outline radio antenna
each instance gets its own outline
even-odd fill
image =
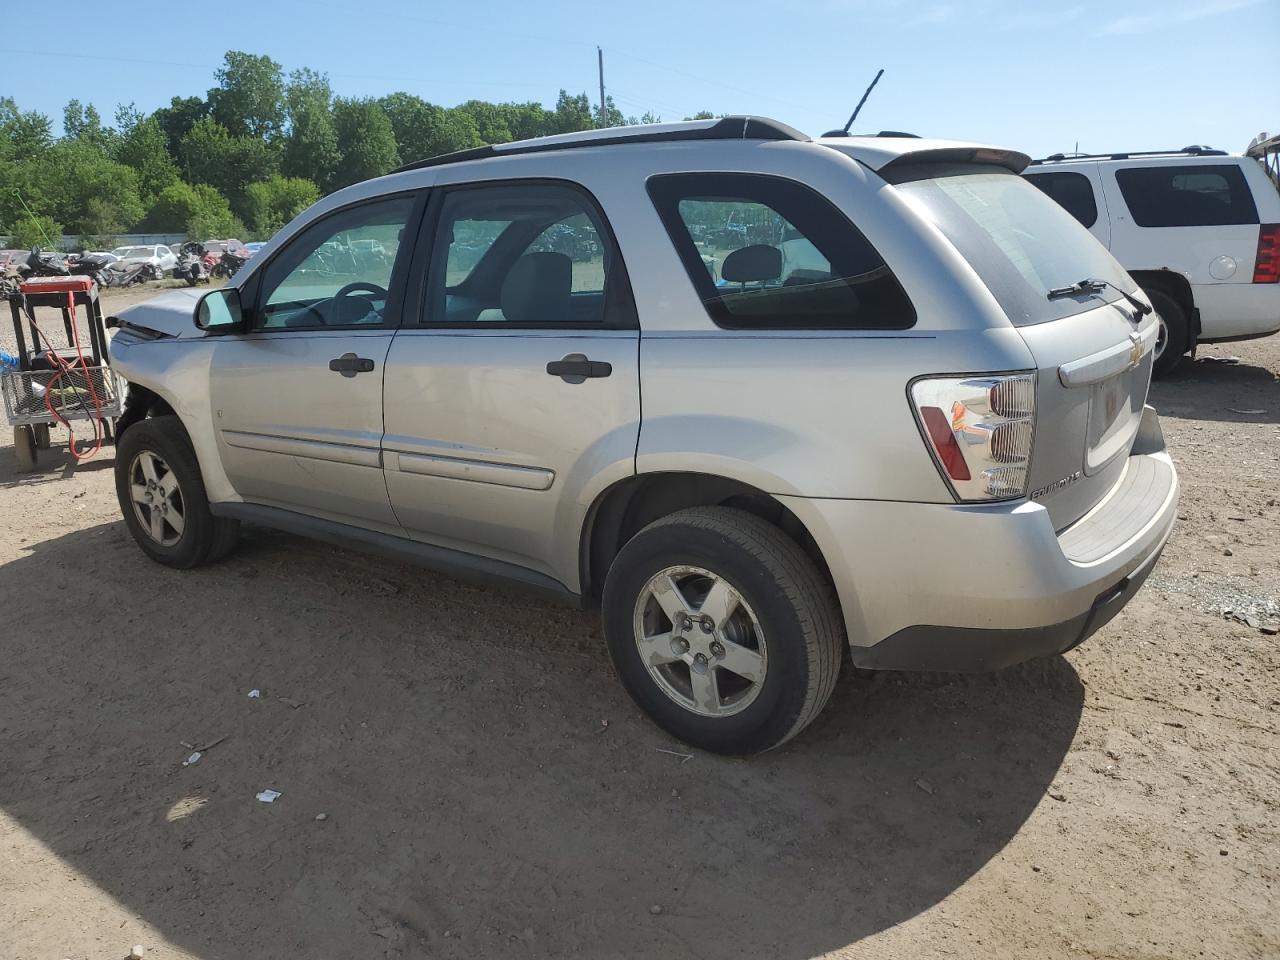
[[[863,106],[874,88],[885,71],[881,67],[859,101],[848,121],[843,128],[843,134],[848,135],[851,128]]]

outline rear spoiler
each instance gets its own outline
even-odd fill
[[[1000,148],[981,146],[954,146],[906,152],[880,167],[878,173],[887,180],[910,179],[908,168],[925,165],[985,164],[1005,167],[1016,174],[1022,172],[1030,163],[1030,156],[1021,152]]]

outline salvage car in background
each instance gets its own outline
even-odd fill
[[[177,263],[177,257],[167,245],[139,245],[118,247],[111,252],[118,260],[118,266],[123,269],[141,264],[147,266],[153,279],[160,279],[167,273],[173,270]]]

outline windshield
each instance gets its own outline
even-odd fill
[[[137,246],[133,247],[125,247],[117,248],[113,251],[114,255],[123,259],[136,258],[148,258],[154,255],[154,249],[150,247],[144,247]]]
[[[1137,286],[1111,255],[1068,211],[1011,171],[969,167],[932,177],[900,183],[896,186],[926,218],[933,222],[981,277],[1015,326],[1063,318],[1121,298],[1120,290],[1135,292]],[[1049,300],[1048,291],[1069,286],[1088,277],[1116,285],[1066,298]]]

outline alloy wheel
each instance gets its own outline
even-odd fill
[[[639,593],[634,614],[634,638],[642,660],[655,683],[673,701],[699,716],[726,717],[742,711],[758,697],[767,673],[767,648],[759,620],[739,591],[719,575],[697,566],[670,566],[656,573]]]
[[[137,454],[130,466],[129,477],[130,496],[137,520],[150,539],[162,546],[173,546],[181,539],[185,526],[184,502],[177,476],[163,458],[153,452],[145,450]]]

